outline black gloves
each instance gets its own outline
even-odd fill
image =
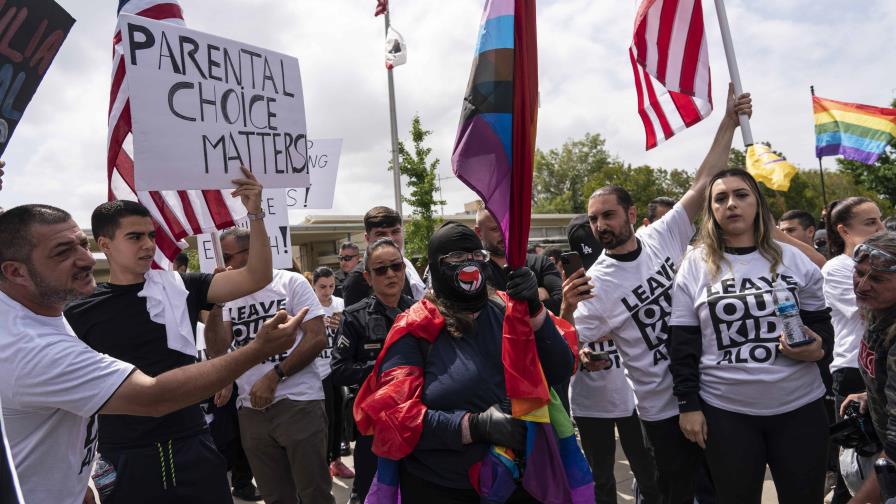
[[[521,452],[525,450],[527,429],[525,422],[515,418],[501,411],[498,405],[494,405],[483,413],[471,413],[469,419],[470,436],[473,442],[488,443],[509,448],[517,452]]]
[[[517,300],[525,300],[528,304],[530,317],[538,314],[542,308],[542,304],[539,298],[538,287],[536,276],[529,268],[524,266],[510,272],[507,276],[507,292],[510,297]]]

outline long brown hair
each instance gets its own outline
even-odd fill
[[[702,217],[702,222],[699,229],[697,242],[703,245],[703,251],[709,273],[713,281],[717,279],[721,271],[721,264],[728,261],[724,255],[724,232],[715,217],[712,210],[712,187],[716,181],[729,177],[738,177],[747,184],[757,201],[757,210],[753,222],[754,228],[753,235],[755,244],[761,256],[771,263],[770,272],[776,273],[782,259],[782,249],[772,238],[774,220],[766,200],[754,178],[747,171],[737,168],[724,170],[715,175],[706,186]]]

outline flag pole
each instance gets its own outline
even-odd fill
[[[724,4],[724,0],[714,0],[718,17],[725,54],[731,80],[734,86],[735,96],[739,96],[743,91],[735,54],[726,11]],[[738,118],[745,148],[754,144],[748,116],[744,114],[740,114]]]
[[[398,137],[393,72],[392,68],[387,68],[390,114],[392,153],[392,160],[395,206],[395,211],[402,216],[401,188],[399,164]],[[384,12],[385,32],[387,38],[390,25],[390,14],[388,9]]]
[[[823,202],[825,209],[827,206],[827,201],[825,185],[824,176],[822,161],[822,157],[817,157],[819,165],[819,170],[821,187]],[[815,94],[814,89],[814,85],[810,85],[810,95],[814,98]]]
[[[225,267],[219,232],[217,230],[210,233],[213,253],[216,265],[219,268],[223,268]]]

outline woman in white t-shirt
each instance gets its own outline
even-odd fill
[[[670,366],[680,410],[680,423],[684,436],[703,447],[720,503],[760,503],[766,464],[771,470],[780,503],[821,503],[826,470],[828,427],[823,398],[825,392],[818,366],[828,364],[833,343],[829,312],[822,296],[823,280],[819,268],[794,247],[773,240],[774,221],[756,181],[744,170],[723,170],[712,179],[708,186],[697,247],[685,257],[675,280],[669,342]],[[796,298],[809,344],[791,348],[782,336],[783,325],[776,315],[772,289],[781,284]]]
[[[342,416],[344,395],[341,387],[334,384],[330,378],[331,366],[331,356],[334,345],[337,338],[344,305],[343,299],[333,295],[335,288],[335,274],[329,267],[319,267],[313,272],[311,282],[315,293],[323,308],[327,342],[325,348],[314,362],[321,377],[325,396],[325,406],[329,424],[327,444],[331,475],[342,478],[354,478],[354,472],[341,461],[341,456],[348,451],[347,443],[343,443],[343,420]]]
[[[824,291],[826,301],[831,308],[835,339],[831,369],[833,380],[833,390],[837,399],[837,411],[845,396],[864,391],[864,384],[860,375],[858,357],[859,345],[865,330],[865,323],[857,306],[853,285],[854,262],[852,258],[855,247],[862,243],[870,236],[884,229],[881,219],[881,211],[875,203],[865,197],[851,197],[843,200],[831,202],[827,209],[826,224],[830,259],[821,270],[825,280]]]

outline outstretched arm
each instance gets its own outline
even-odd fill
[[[725,113],[708,153],[696,173],[693,184],[682,198],[681,203],[690,218],[694,219],[700,210],[706,186],[713,176],[726,168],[734,134],[738,126],[738,114],[745,114],[749,117],[752,113],[752,101],[749,93],[744,93],[735,99],[733,84],[729,84],[727,103]]]

